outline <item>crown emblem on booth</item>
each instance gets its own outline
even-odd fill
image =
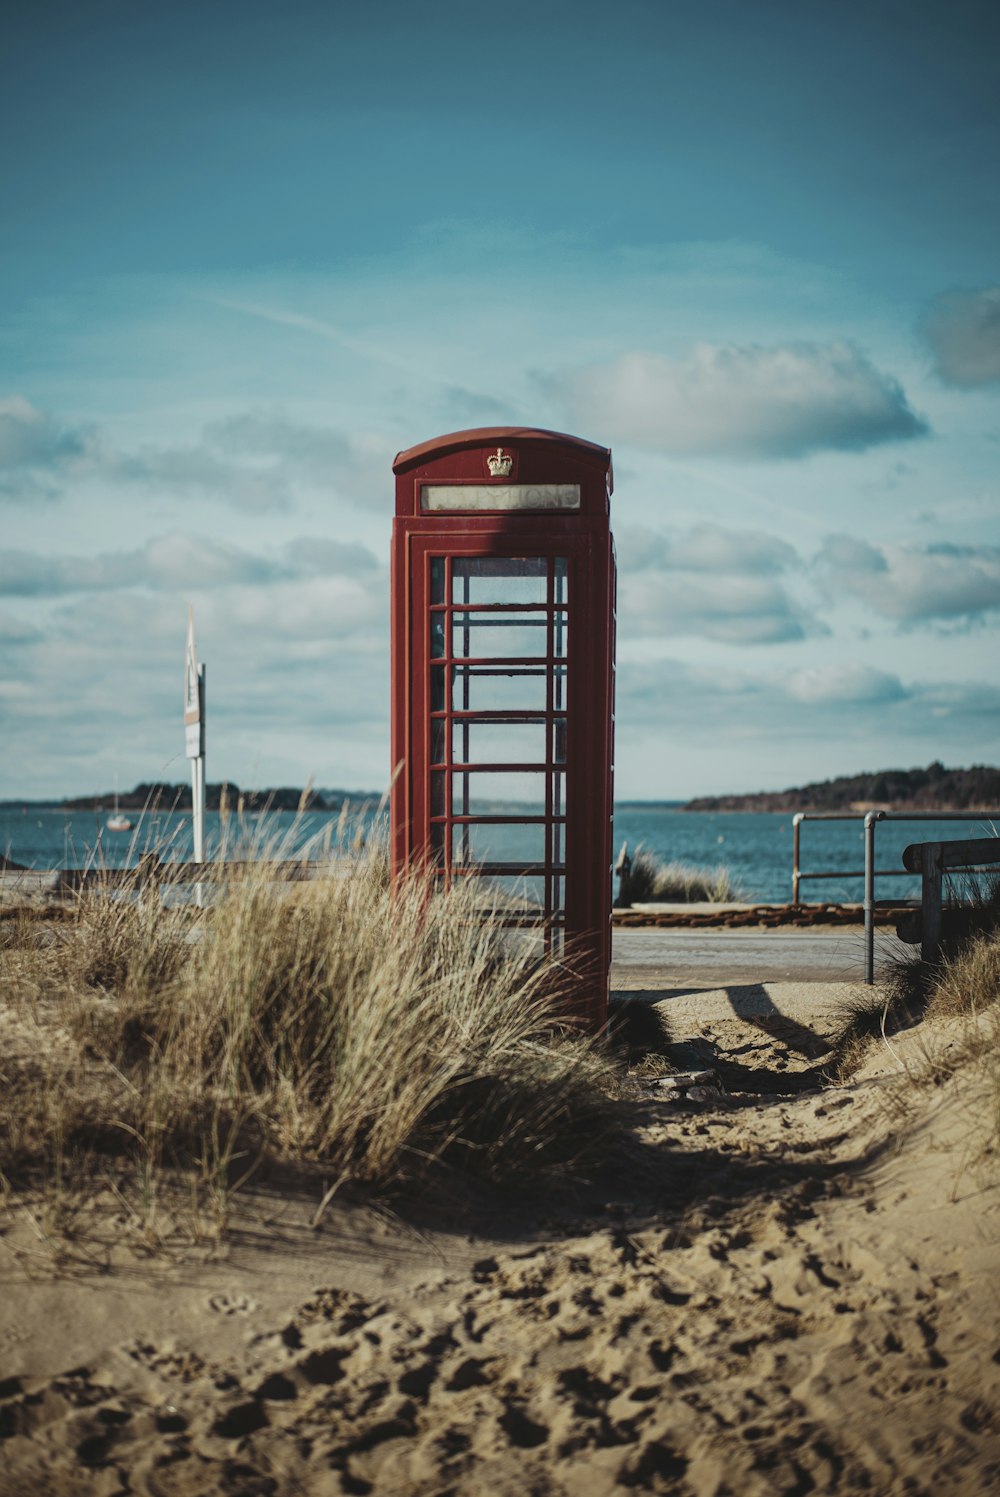
[[[491,477],[509,477],[513,463],[513,456],[503,451],[502,447],[498,447],[496,453],[490,455],[487,459],[487,465]]]

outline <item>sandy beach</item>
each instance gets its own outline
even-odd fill
[[[110,1190],[60,1262],[17,1203],[6,1219],[0,1306],[0,1490],[5,1494],[336,1494],[599,1494],[630,1490],[686,1494],[981,1493],[1000,1480],[1000,1305],[996,1277],[1000,1214],[992,1136],[996,1104],[984,1073],[970,1060],[937,1086],[909,1080],[963,1041],[957,1028],[915,1029],[879,1046],[846,1084],[819,1084],[845,984],[761,984],[757,1004],[734,1005],[726,989],[691,989],[660,999],[681,1061],[716,1070],[712,1083],[683,1092],[646,1083],[636,1167],[560,1201],[489,1195],[464,1187],[418,1206],[336,1198],[317,1220],[318,1188],[263,1181],[242,1192],[226,1240],[174,1251],[121,1246]]]
[[[10,6],[0,37],[0,995],[0,1497],[1000,1497],[1000,1],[504,0],[504,4],[52,0]]]

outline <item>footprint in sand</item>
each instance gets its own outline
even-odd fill
[[[250,1315],[259,1307],[253,1299],[246,1295],[221,1292],[209,1296],[207,1300],[207,1307],[215,1313],[226,1315]]]

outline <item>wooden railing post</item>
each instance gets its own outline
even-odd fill
[[[940,946],[942,921],[942,890],[941,843],[931,842],[922,845],[921,924],[921,956],[924,961],[933,961],[937,958]]]

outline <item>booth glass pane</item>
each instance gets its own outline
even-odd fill
[[[544,614],[523,616],[513,615],[481,615],[458,612],[453,616],[452,653],[455,657],[490,658],[499,657],[526,658],[547,656],[548,651],[548,621]]]
[[[498,772],[456,771],[452,777],[452,814],[477,816],[504,813],[510,807],[532,814],[544,815],[545,803],[545,774],[535,772]]]
[[[446,652],[445,644],[446,638],[446,615],[442,613],[431,613],[430,658],[442,658]]]
[[[454,864],[467,864],[500,863],[516,865],[545,863],[545,823],[496,824],[462,823],[452,827],[452,859]]]
[[[502,950],[509,954],[512,959],[528,961],[541,961],[546,954],[548,947],[548,933],[540,928],[529,927],[521,929],[512,926],[499,934],[499,943]]]
[[[568,631],[568,616],[565,611],[557,610],[553,614],[552,652],[553,656],[560,659],[567,657]]]
[[[546,680],[547,672],[544,666],[523,669],[487,666],[455,666],[452,671],[452,685],[451,704],[453,710],[477,712],[515,710],[542,712],[547,708]]]
[[[431,776],[431,817],[437,817],[444,816],[446,811],[446,791],[445,786],[446,776],[445,772],[433,772]]]
[[[563,914],[564,912],[565,878],[558,876],[552,879],[551,906],[551,914]]]
[[[446,668],[442,666],[432,666],[430,673],[430,705],[432,713],[445,710],[445,686]]]
[[[454,740],[455,762],[481,763],[542,764],[546,762],[545,718],[538,717],[528,721],[474,721],[460,720],[455,723]]]
[[[457,604],[510,604],[523,603],[544,604],[547,600],[547,580],[548,566],[546,558],[514,558],[476,557],[472,558],[454,558],[452,564],[452,603]]]
[[[567,732],[567,721],[565,717],[558,717],[553,720],[553,745],[552,758],[554,763],[566,764]]]
[[[492,909],[502,918],[505,914],[541,918],[545,908],[545,880],[543,876],[514,875],[485,875],[481,877],[482,904],[485,908]]]
[[[446,744],[447,738],[446,723],[443,718],[431,719],[430,727],[431,739],[430,743],[432,764],[440,764],[446,762]]]
[[[445,558],[441,557],[431,558],[431,604],[443,604],[445,600]]]
[[[566,557],[556,557],[554,561],[554,594],[553,601],[558,605],[564,605],[568,603],[568,562]]]
[[[555,820],[552,824],[551,856],[554,867],[563,865],[565,858],[565,828],[562,822]]]
[[[565,785],[566,777],[564,771],[557,771],[552,774],[552,802],[551,811],[554,816],[564,816],[566,812],[566,792]]]
[[[552,707],[555,711],[562,712],[567,709],[567,667],[562,665],[552,667]]]

